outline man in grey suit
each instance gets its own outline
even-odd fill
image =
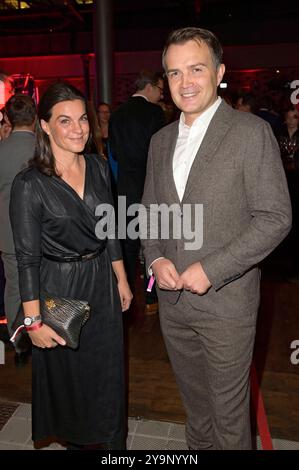
[[[12,332],[12,325],[15,319],[21,303],[19,292],[18,272],[13,239],[9,217],[9,206],[11,185],[14,178],[34,155],[35,141],[34,129],[36,117],[36,109],[35,104],[31,97],[21,94],[15,94],[6,103],[6,111],[8,119],[12,126],[12,133],[4,140],[0,142],[0,249],[3,262],[6,281],[4,299],[8,330],[10,335]],[[16,351],[21,354],[21,350],[16,344]]]
[[[148,229],[152,234],[143,234],[147,268],[153,272],[158,286],[161,328],[187,414],[186,437],[188,446],[193,449],[251,449],[249,409],[249,374],[252,357],[259,300],[260,275],[257,264],[273,250],[289,232],[291,223],[291,209],[288,191],[276,141],[269,125],[252,114],[237,112],[217,96],[217,87],[221,82],[225,69],[222,59],[222,48],[217,38],[209,31],[198,28],[186,28],[172,32],[163,51],[163,62],[173,100],[182,111],[180,120],[164,128],[153,136],[150,147],[143,202],[147,210]],[[173,215],[169,220],[182,219],[182,236],[178,237],[170,225],[170,236],[162,239],[161,232],[167,224],[159,207],[163,203],[169,207],[172,203]],[[190,245],[189,234],[184,229],[189,223],[198,241]],[[198,234],[201,220],[198,208],[202,207],[202,232]]]

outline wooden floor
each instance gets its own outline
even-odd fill
[[[258,323],[255,353],[255,363],[261,383],[264,400],[272,437],[299,441],[299,365],[291,365],[290,358],[292,352],[290,345],[293,340],[299,340],[299,284],[284,282],[279,274],[279,268],[273,263],[265,267],[262,283],[262,297]],[[129,416],[184,423],[184,412],[160,331],[158,315],[149,317],[143,315],[142,281],[138,276],[135,304],[131,312],[125,316],[125,325],[127,348],[128,394]],[[13,351],[8,351],[6,357],[6,366],[0,366],[0,401],[23,402],[31,402],[30,384],[30,365],[22,369],[16,369],[13,362]]]

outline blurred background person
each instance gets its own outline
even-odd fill
[[[35,145],[35,136],[34,131],[36,119],[36,107],[33,99],[29,96],[22,94],[15,94],[6,103],[5,110],[8,119],[12,127],[12,131],[7,138],[0,142],[0,247],[6,281],[4,297],[5,309],[8,331],[11,336],[12,332],[12,325],[16,317],[21,304],[17,263],[13,238],[9,216],[9,205],[11,186],[14,178],[19,171],[26,166],[29,159],[33,157]],[[22,343],[18,341],[15,346],[16,350],[15,362],[17,366],[21,366],[27,363],[31,348],[30,343]]]
[[[260,117],[265,120],[270,124],[274,134],[276,133],[278,128],[280,127],[282,123],[279,114],[277,114],[274,110],[273,102],[271,98],[268,96],[263,96],[259,101],[259,108],[256,114]]]
[[[3,107],[0,111],[0,141],[1,141],[8,137],[10,134],[12,130],[12,127],[9,121],[8,120],[5,109]]]
[[[108,154],[107,145],[109,134],[108,135],[109,127],[109,122],[111,113],[111,109],[109,104],[104,102],[100,102],[98,105],[97,110],[97,114],[103,145],[103,151],[107,158],[108,158]]]
[[[299,232],[299,171],[298,160],[299,136],[298,115],[296,109],[293,107],[289,107],[284,113],[284,123],[278,130],[276,135],[280,149],[282,159],[286,173],[292,206],[292,213],[293,221],[292,228],[287,239],[287,243],[289,244],[290,262],[290,272],[288,278],[288,282],[299,282],[299,246],[298,242]]]
[[[137,204],[141,202],[144,186],[149,146],[152,135],[165,125],[165,118],[163,110],[157,103],[163,98],[164,81],[161,75],[148,70],[141,70],[135,84],[135,93],[111,115],[109,127],[109,146],[113,157],[117,162],[118,166],[117,185],[117,195],[126,197],[126,209],[132,204]],[[136,263],[140,246],[139,238],[132,240],[128,235],[122,244],[126,270],[131,288],[135,286]],[[146,291],[147,277],[145,272],[145,313],[150,315],[158,312],[157,296],[155,290],[150,293]],[[128,226],[133,217],[128,216],[126,222]]]
[[[177,109],[174,104],[173,102],[158,101],[160,102],[158,103],[161,107],[164,113],[165,119],[165,123],[168,124],[169,124],[175,120],[176,120],[176,113]]]
[[[277,138],[281,153],[282,158],[286,168],[289,169],[295,169],[293,156],[299,145],[299,136],[298,115],[296,109],[293,107],[291,107],[285,111],[284,116],[284,122],[282,126],[278,129],[277,134]]]
[[[111,188],[115,206],[117,210],[117,190],[116,186],[117,176],[117,162],[112,158],[108,142],[108,138],[103,138],[102,131],[99,118],[93,103],[90,100],[87,105],[87,112],[89,121],[90,129],[90,139],[86,149],[89,152],[98,154],[100,158],[107,160],[110,169],[111,183]],[[108,137],[108,127],[105,132]],[[107,115],[107,112],[104,112],[105,116]],[[105,117],[103,121],[106,121]],[[110,110],[109,115],[110,117]],[[107,123],[108,124],[108,118]]]
[[[255,114],[257,110],[257,101],[255,96],[251,93],[243,93],[238,96],[235,106],[235,110],[236,109],[240,111],[247,112]]]
[[[104,145],[101,131],[96,112],[94,105],[91,101],[87,101],[87,112],[90,129],[90,138],[87,144],[87,151],[91,153],[97,154],[103,158],[107,159],[106,155],[104,151]]]

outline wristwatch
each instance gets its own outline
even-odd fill
[[[34,323],[41,320],[41,315],[37,315],[35,316],[26,316],[24,319],[24,325],[27,327],[29,327]]]

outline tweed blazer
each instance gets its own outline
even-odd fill
[[[176,239],[173,234],[170,222],[170,239],[163,239],[159,234],[161,220],[152,216],[147,225],[159,235],[142,241],[148,268],[157,257],[166,257],[174,263],[179,273],[183,272],[190,264],[200,261],[212,286],[206,294],[200,295],[184,292],[189,301],[194,307],[214,314],[235,316],[247,312],[255,313],[259,303],[259,288],[260,276],[257,265],[264,258],[279,244],[289,231],[291,226],[291,207],[286,180],[277,143],[269,124],[252,114],[236,111],[222,101],[211,121],[191,168],[182,201],[179,200],[174,181],[172,162],[178,134],[178,121],[163,128],[153,136],[150,146],[145,187],[142,202],[149,213],[150,205],[175,204],[182,218],[190,218],[193,228],[199,225],[195,219],[196,211],[184,212],[184,204],[194,208],[196,204],[202,204],[203,216],[202,245],[195,249],[186,249],[187,240],[184,234]],[[158,289],[159,301],[175,303],[181,293]]]

